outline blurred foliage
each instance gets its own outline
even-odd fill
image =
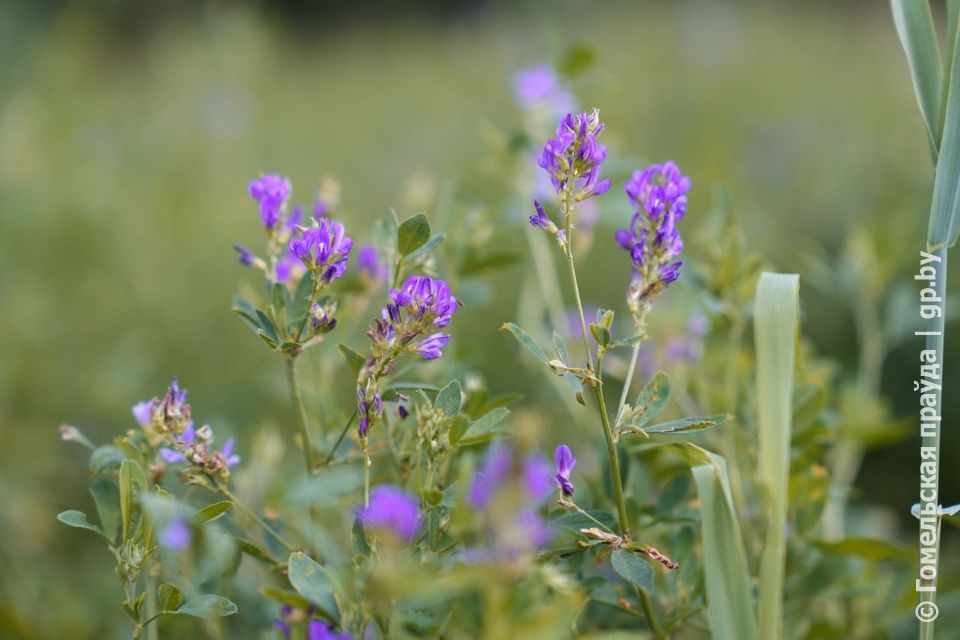
[[[882,368],[861,362],[864,303],[877,312],[883,329],[901,337],[910,278],[926,224],[930,170],[921,127],[886,4],[777,5],[681,2],[668,5],[612,4],[588,11],[571,2],[553,8],[492,6],[451,21],[300,26],[295,34],[256,6],[213,5],[123,33],[92,2],[52,7],[40,16],[25,5],[0,5],[0,142],[0,300],[0,434],[5,442],[0,457],[0,570],[4,571],[0,626],[22,637],[49,637],[68,628],[78,637],[115,637],[116,583],[95,540],[59,525],[56,513],[89,502],[83,455],[56,440],[56,424],[69,420],[99,443],[128,427],[131,402],[149,396],[178,373],[219,433],[240,435],[241,453],[264,449],[263,430],[293,423],[280,364],[228,312],[240,272],[231,247],[236,242],[253,243],[252,207],[243,185],[262,170],[287,173],[300,188],[293,199],[307,204],[325,176],[336,175],[342,185],[342,218],[351,228],[366,229],[391,205],[406,216],[425,209],[457,246],[493,239],[506,251],[525,251],[516,227],[497,226],[483,213],[521,220],[528,213],[503,175],[504,157],[490,160],[490,145],[522,163],[508,134],[519,117],[510,95],[509,76],[519,67],[559,58],[572,37],[595,45],[597,62],[573,83],[586,106],[599,105],[610,128],[607,141],[620,176],[643,160],[623,153],[640,149],[647,160],[676,159],[695,180],[687,226],[706,225],[713,184],[725,184],[733,195],[747,244],[778,270],[801,272],[806,349],[833,357],[805,372],[812,382],[838,381],[834,423],[869,431],[879,422],[913,419],[916,343],[886,339]],[[564,438],[586,443],[559,405],[550,415],[531,410],[555,398],[553,388],[514,361],[515,345],[496,329],[515,316],[513,295],[529,265],[501,268],[479,287],[455,328],[451,349],[484,379],[492,394],[520,390],[532,404],[522,414],[544,449]],[[854,499],[854,534],[913,541],[914,523],[905,518],[916,493],[915,441],[868,453]],[[589,305],[620,305],[627,276],[621,254],[606,249],[609,235],[627,216],[617,193],[604,198],[591,250],[580,267]],[[821,464],[831,415],[819,410],[795,436],[794,485],[826,492]],[[797,557],[796,592],[830,574],[849,581],[875,563],[863,548],[839,563],[826,551]],[[650,330],[666,340],[685,325],[696,290],[683,283],[665,302]],[[747,356],[726,357],[713,343],[745,317],[714,316],[702,370],[748,372]],[[330,392],[320,354],[306,353],[302,369],[308,409]],[[676,364],[673,378],[690,380],[689,400],[722,410],[726,395]],[[655,496],[679,504],[635,466],[633,493],[653,510]],[[710,265],[711,246],[722,234],[709,234],[689,255],[689,265]],[[943,468],[943,494],[960,488],[958,469]],[[945,391],[945,414],[960,411],[960,394]],[[814,602],[800,596],[788,612],[800,618]],[[673,552],[694,553],[685,530]],[[944,449],[957,451],[958,437],[945,432]],[[797,513],[796,523],[816,522],[818,513]],[[815,390],[797,404],[821,402]],[[669,469],[655,468],[660,480],[670,480]],[[853,301],[850,286],[868,298]],[[861,387],[864,375],[881,378]]]

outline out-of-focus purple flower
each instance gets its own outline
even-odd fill
[[[313,218],[318,221],[326,217],[329,211],[329,207],[325,201],[321,199],[317,199],[315,202],[313,212]]]
[[[352,635],[346,632],[340,633],[336,632],[323,621],[319,620],[312,620],[308,623],[307,634],[307,640],[352,640]]]
[[[232,468],[236,466],[240,463],[241,459],[239,455],[233,454],[233,450],[235,445],[235,438],[229,437],[220,451],[221,455],[229,468]]]
[[[706,334],[709,329],[709,322],[705,315],[695,313],[690,319],[688,326],[688,330],[691,335],[696,338],[701,338]]]
[[[566,323],[569,336],[575,339],[580,339],[584,335],[580,321],[579,311],[574,307],[567,310],[566,315]],[[596,315],[599,307],[588,305],[584,305],[584,316],[589,326],[590,319]],[[594,340],[592,334],[589,334],[590,339]]]
[[[254,256],[250,250],[245,247],[241,245],[235,245],[234,248],[239,254],[239,262],[245,266],[251,266],[254,260]]]
[[[540,452],[535,452],[526,456],[523,468],[525,489],[532,502],[539,503],[546,499],[552,492],[552,485],[551,468],[547,459]]]
[[[391,530],[399,537],[405,540],[409,540],[416,534],[419,527],[419,514],[417,500],[397,487],[389,485],[383,485],[375,488],[371,491],[369,505],[359,509],[356,513],[365,526],[376,528],[385,528]]]
[[[386,266],[381,263],[376,249],[373,245],[367,244],[360,248],[357,260],[357,265],[360,271],[365,274],[371,279],[378,282],[386,279],[388,272]]]
[[[595,109],[591,112],[569,113],[560,120],[555,137],[547,141],[538,159],[538,164],[550,177],[555,190],[559,193],[563,191],[569,183],[573,182],[573,196],[578,202],[593,196],[605,193],[610,188],[610,181],[599,176],[601,166],[606,157],[606,147],[598,142],[597,138],[605,127],[599,118],[599,111]]]
[[[157,538],[160,545],[169,550],[174,551],[180,551],[189,546],[191,539],[191,532],[188,524],[183,518],[175,518],[160,531]]]
[[[532,510],[524,510],[519,514],[518,521],[518,525],[525,538],[526,544],[535,547],[540,547],[549,542],[551,535],[550,529],[536,511]]]
[[[131,412],[135,419],[141,427],[146,427],[151,424],[153,411],[157,400],[155,398],[150,400],[139,402],[132,407]]]
[[[630,253],[633,269],[631,282],[628,292],[628,304],[633,315],[640,323],[653,297],[679,278],[682,261],[677,259],[683,248],[683,242],[676,225],[685,216],[687,205],[687,194],[691,185],[690,179],[682,174],[675,163],[667,162],[661,165],[653,165],[635,172],[624,188],[635,209],[628,228],[616,231],[615,238],[618,244]]]
[[[599,219],[600,211],[595,201],[591,200],[586,200],[580,204],[577,210],[579,224],[579,228],[587,232],[596,225]]]
[[[307,268],[316,273],[326,282],[339,278],[345,273],[347,260],[353,243],[352,239],[345,235],[344,226],[339,222],[324,218],[316,226],[305,229],[300,237],[291,239],[289,247],[293,255],[300,259]]]
[[[497,491],[506,480],[512,466],[512,451],[508,446],[500,444],[492,447],[488,452],[480,469],[474,478],[469,490],[468,501],[471,506],[477,509],[482,509],[488,505]]]
[[[266,229],[271,230],[275,227],[280,218],[282,208],[291,193],[290,181],[286,178],[270,174],[266,174],[250,183],[248,189],[250,196],[259,203],[261,219]]]
[[[562,87],[556,74],[546,65],[541,65],[519,71],[513,76],[513,88],[518,103],[525,109],[549,108],[552,114],[563,114],[573,110],[575,102],[571,93]]]
[[[572,497],[574,494],[574,488],[569,476],[577,462],[568,445],[559,445],[555,451],[555,458],[556,472],[554,478],[564,497]]]
[[[442,348],[450,341],[450,334],[435,333],[421,341],[415,348],[418,353],[426,360],[432,360],[441,357],[442,353]]]
[[[291,234],[295,231],[297,226],[300,225],[303,218],[303,207],[297,206],[291,211],[284,222],[284,229]]]

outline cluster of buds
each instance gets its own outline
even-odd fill
[[[452,418],[440,408],[424,403],[416,404],[415,413],[417,427],[418,447],[426,451],[429,462],[433,466],[441,464],[451,447],[449,438],[449,434]]]
[[[390,301],[367,331],[372,343],[372,356],[360,370],[357,383],[358,411],[361,418],[359,433],[361,440],[365,441],[370,428],[382,414],[383,408],[379,385],[381,378],[389,374],[395,367],[397,358],[408,351],[428,360],[439,358],[450,338],[449,334],[436,331],[448,325],[460,304],[450,291],[448,284],[444,280],[421,276],[409,277],[401,288],[391,290],[389,294]]]
[[[683,248],[683,243],[676,225],[686,214],[687,196],[691,183],[690,179],[682,174],[674,162],[667,162],[662,165],[654,165],[635,172],[624,188],[635,209],[628,228],[617,231],[615,236],[619,245],[629,252],[633,265],[632,276],[627,298],[629,308],[639,328],[643,328],[646,315],[655,297],[678,278],[682,261],[678,258]]]
[[[180,388],[178,380],[175,376],[163,398],[157,398],[134,405],[132,413],[146,433],[149,441],[157,447],[160,458],[170,465],[186,464],[183,475],[187,482],[202,484],[208,479],[213,479],[225,484],[229,478],[230,469],[240,463],[240,457],[233,453],[235,439],[229,438],[221,449],[215,449],[213,429],[208,424],[196,429],[191,418],[191,407],[186,401],[188,391]]]

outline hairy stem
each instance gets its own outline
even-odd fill
[[[297,380],[296,371],[296,356],[288,356],[286,359],[286,366],[288,382],[290,390],[291,398],[298,420],[298,429],[302,439],[304,460],[306,470],[308,475],[312,473],[313,469],[312,448],[310,440],[309,431],[306,412],[302,400]]]

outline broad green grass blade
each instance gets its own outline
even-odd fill
[[[896,29],[906,54],[917,98],[928,132],[928,140],[931,146],[931,151],[935,155],[941,135],[941,98],[942,66],[931,11],[927,0],[890,0]]]
[[[700,496],[703,535],[705,584],[712,637],[716,640],[756,640],[758,636],[751,593],[751,581],[739,525],[734,510],[725,459],[691,444],[685,444],[682,449],[692,466],[692,473]]]
[[[945,112],[943,135],[936,169],[928,235],[928,250],[932,252],[955,244],[960,226],[960,64],[956,63],[960,52],[957,42],[958,33],[953,33],[953,59],[950,65],[950,77]]]
[[[796,340],[798,332],[798,276],[763,272],[759,281],[755,311],[755,343],[757,363],[757,394],[759,450],[759,481],[766,499],[767,533],[760,566],[759,599],[759,626],[761,638],[783,638],[782,615],[789,469]]]

